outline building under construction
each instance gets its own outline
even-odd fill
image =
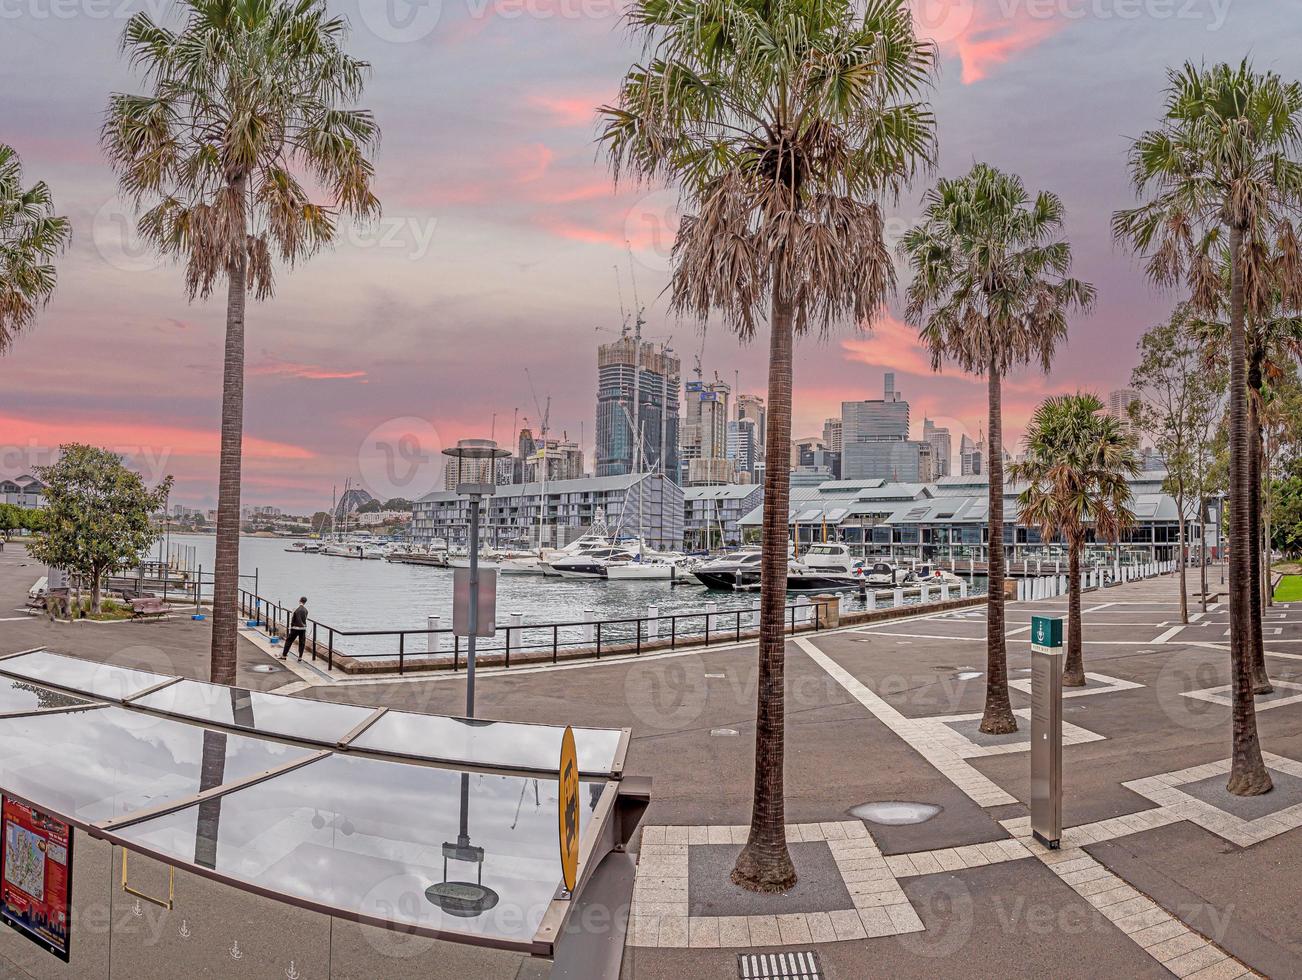
[[[679,471],[680,361],[668,346],[642,340],[640,318],[632,332],[625,328],[620,339],[598,347],[598,384],[596,414],[595,475],[599,477],[629,474],[638,469],[648,472],[663,472],[672,480],[677,480]],[[634,431],[640,432],[640,450]]]

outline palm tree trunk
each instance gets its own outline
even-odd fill
[[[1083,644],[1081,614],[1081,571],[1080,567],[1083,538],[1078,536],[1071,536],[1069,540],[1069,584],[1067,653],[1064,667],[1063,686],[1082,687],[1086,684],[1083,662]]]
[[[1230,334],[1230,438],[1231,528],[1232,547],[1229,565],[1232,695],[1232,766],[1227,786],[1228,792],[1242,796],[1259,795],[1272,790],[1272,782],[1261,755],[1252,686],[1251,552],[1255,546],[1251,536],[1249,479],[1250,475],[1246,372],[1245,299],[1243,267],[1243,228],[1236,225],[1230,229],[1231,269]]]
[[[1261,519],[1262,502],[1261,483],[1262,438],[1258,401],[1262,386],[1261,356],[1254,343],[1247,370],[1247,410],[1249,445],[1248,451],[1249,509],[1252,572],[1251,595],[1251,669],[1254,695],[1268,694],[1273,691],[1265,666],[1262,610],[1263,598],[1262,524]]]
[[[1262,469],[1263,473],[1262,488],[1263,552],[1263,568],[1262,585],[1265,607],[1273,607],[1272,570],[1273,537],[1272,514],[1273,501],[1271,467],[1271,456],[1265,449],[1265,443],[1263,439]],[[1263,664],[1264,662],[1264,637],[1263,639]]]
[[[731,877],[733,882],[755,892],[783,892],[794,886],[797,877],[786,843],[784,797],[784,705],[785,610],[789,533],[789,467],[785,464],[790,452],[793,362],[792,307],[779,296],[776,285],[773,294],[768,384],[767,458],[774,464],[766,467],[762,527],[761,592],[753,805],[748,839],[737,859]]]
[[[241,248],[236,250],[229,273],[224,364],[218,499],[216,530],[212,631],[210,657],[210,680],[214,683],[235,684],[239,575],[239,553],[245,333],[245,311],[247,295],[247,252]],[[239,200],[244,199],[246,178],[239,177],[236,184]]]
[[[1017,724],[1011,708],[1007,679],[1004,594],[1005,566],[1003,534],[1004,487],[1003,482],[1001,378],[998,362],[993,357],[987,368],[988,396],[989,506],[988,585],[987,608],[987,680],[985,706],[979,730],[986,734],[1003,734],[1017,731]]]

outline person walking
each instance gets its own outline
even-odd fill
[[[293,611],[289,630],[284,648],[284,654],[281,659],[287,659],[293,645],[296,639],[298,643],[298,660],[302,662],[306,639],[306,628],[308,620],[308,611],[306,606],[307,598],[301,597],[297,608]]]

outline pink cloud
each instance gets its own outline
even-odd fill
[[[1060,8],[1031,10],[1026,3],[1010,3],[1006,0],[911,0],[915,24],[919,35],[934,40],[945,54],[957,56],[962,64],[961,80],[965,84],[972,84],[987,77],[993,69],[1010,61],[1017,55],[1036,46],[1069,25]]]
[[[932,373],[930,358],[919,342],[917,329],[887,313],[873,323],[869,332],[857,337],[842,340],[840,345],[847,359],[887,370],[917,375],[928,375]]]
[[[256,377],[269,376],[307,380],[354,380],[366,378],[367,372],[359,370],[353,371],[332,370],[315,365],[283,361],[271,358],[267,358],[248,369],[248,375]]]
[[[153,423],[92,420],[81,418],[24,417],[9,415],[0,417],[0,433],[21,433],[29,445],[51,447],[72,442],[81,442],[104,447],[129,455],[145,452],[159,458],[174,457],[209,457],[215,460],[219,452],[220,433],[218,428],[204,429]],[[259,438],[246,431],[243,438],[243,455],[246,460],[282,461],[311,459],[315,454],[303,447]]]
[[[529,104],[547,114],[551,125],[579,127],[591,125],[595,117],[596,106],[602,101],[600,97],[580,96],[563,97],[534,94],[528,98]]]

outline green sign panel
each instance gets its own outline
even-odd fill
[[[1031,630],[1031,645],[1033,651],[1048,653],[1056,652],[1062,648],[1063,619],[1040,616],[1033,616]]]

